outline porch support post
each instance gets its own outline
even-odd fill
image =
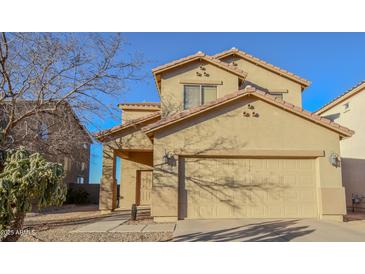
[[[116,157],[114,148],[110,145],[107,144],[103,144],[102,172],[102,176],[100,184],[99,206],[99,210],[106,211],[106,212],[114,210],[116,208],[117,200],[117,196],[116,171]]]

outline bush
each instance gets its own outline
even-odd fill
[[[66,203],[71,204],[86,204],[90,202],[89,199],[89,193],[87,192],[83,189],[79,188],[76,190],[69,188],[67,192],[66,199]]]
[[[20,149],[7,151],[6,156],[6,160],[4,168],[0,174],[0,234],[1,241],[17,241],[21,235],[16,232],[21,231],[26,213],[32,211],[32,204],[35,202],[38,208],[42,208],[50,206],[61,206],[65,198],[66,190],[66,186],[63,182],[64,172],[63,167],[59,164],[46,161],[39,153],[31,154],[22,147]]]

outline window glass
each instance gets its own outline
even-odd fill
[[[187,109],[201,105],[200,104],[200,86],[184,86],[184,109]]]
[[[77,184],[84,184],[84,178],[82,176],[78,176],[77,179]]]
[[[203,86],[202,89],[202,96],[203,100],[202,104],[204,104],[208,103],[217,99],[217,87],[215,86]]]
[[[64,169],[66,172],[70,171],[71,167],[71,159],[67,157],[64,157]]]
[[[349,110],[350,106],[350,103],[348,102],[344,104],[344,110]]]
[[[38,136],[43,140],[48,140],[48,125],[45,123],[40,121],[38,125]]]

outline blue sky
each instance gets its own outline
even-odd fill
[[[350,88],[357,83],[365,79],[365,33],[124,33],[124,37],[129,44],[127,51],[136,51],[142,53],[148,62],[143,68],[143,72],[147,75],[146,80],[130,83],[128,90],[121,95],[120,101],[115,103],[128,102],[159,101],[158,93],[155,87],[151,71],[153,67],[193,54],[200,50],[208,54],[214,54],[235,47],[240,49],[272,64],[296,74],[312,82],[311,86],[303,92],[303,107],[310,111],[314,111],[333,98]],[[91,147],[90,178],[90,183],[98,183],[101,175],[101,145],[96,143]],[[119,124],[120,120],[107,119],[100,126],[104,129]]]

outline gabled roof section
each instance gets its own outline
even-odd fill
[[[211,110],[239,99],[248,96],[253,96],[292,113],[305,119],[339,133],[341,137],[349,137],[353,135],[354,131],[340,125],[331,121],[330,120],[310,112],[273,96],[268,93],[261,91],[251,87],[246,88],[220,98],[208,104],[182,111],[174,115],[168,116],[156,122],[143,127],[142,129],[147,135],[152,136],[154,132],[187,119]]]
[[[56,100],[45,100],[42,105],[39,109],[44,111],[44,110],[49,108],[53,108],[55,109],[48,111],[51,112],[55,112],[57,111],[56,107],[57,105],[65,107],[66,110],[68,110],[72,117],[76,122],[81,131],[85,136],[88,140],[91,145],[93,142],[93,137],[87,129],[83,124],[73,108],[70,103],[66,101]],[[17,102],[17,107],[20,108],[19,110],[20,112],[22,107],[33,107],[39,103],[39,100],[18,99]],[[9,100],[6,99],[1,102],[6,105],[11,103],[13,103]],[[43,105],[44,109],[42,107]]]
[[[92,136],[85,126],[83,125],[78,116],[73,109],[69,103],[66,103],[67,108],[69,109],[71,114],[78,124],[79,128],[83,131],[89,140],[89,143],[92,144],[93,142],[93,138]]]
[[[160,110],[161,107],[159,102],[138,102],[136,103],[124,103],[118,104],[118,107],[123,110],[133,110],[150,111],[156,111]]]
[[[282,76],[300,84],[304,88],[308,87],[311,83],[311,82],[286,70],[280,68],[264,61],[249,54],[236,48],[232,48],[232,49],[219,53],[213,56],[214,58],[218,59],[222,59],[229,56],[234,55],[238,56],[250,62],[262,67],[266,69]]]
[[[161,117],[161,113],[159,110],[158,112],[154,112],[151,114],[135,119],[126,122],[126,123],[116,126],[113,127],[109,129],[101,131],[95,134],[94,135],[94,136],[98,141],[103,142],[109,137],[114,134],[119,133],[127,129],[138,126],[144,123],[153,122],[153,120],[157,119]]]
[[[195,54],[179,59],[163,65],[157,67],[153,69],[152,70],[158,90],[160,91],[161,86],[160,85],[160,80],[159,75],[164,72],[169,70],[186,64],[195,61],[199,60],[203,60],[214,65],[232,73],[236,75],[241,79],[243,80],[247,77],[247,73],[240,69],[234,66],[221,61],[200,51]]]
[[[354,86],[350,89],[340,95],[331,101],[315,112],[315,113],[319,115],[323,114],[323,113],[344,101],[357,94],[360,92],[365,90],[365,80],[362,81]]]

